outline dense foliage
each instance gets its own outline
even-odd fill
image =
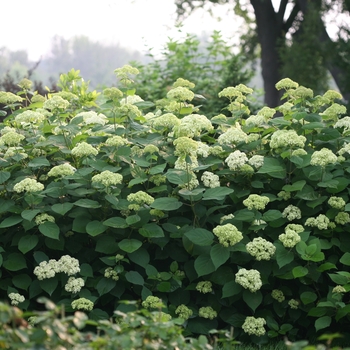
[[[193,83],[180,78],[165,93],[163,106],[138,98],[132,78],[139,72],[136,68],[125,66],[115,70],[120,89],[107,87],[102,93],[89,92],[87,85],[74,70],[60,77],[61,92],[42,96],[30,93],[31,83],[26,79],[20,83],[22,90],[20,96],[0,91],[0,102],[7,105],[12,114],[1,125],[1,156],[0,257],[1,273],[0,296],[23,310],[32,310],[39,307],[36,301],[39,296],[47,296],[67,311],[84,310],[92,320],[108,319],[113,310],[126,311],[120,300],[137,300],[149,311],[162,309],[164,320],[181,317],[186,334],[208,334],[209,330],[234,328],[234,338],[260,343],[285,335],[290,339],[316,336],[319,332],[336,330],[347,336],[350,308],[348,295],[350,274],[349,195],[350,144],[349,139],[350,117],[343,117],[347,109],[336,102],[342,96],[334,90],[315,97],[312,91],[288,79],[281,80],[275,87],[284,92],[285,103],[276,109],[265,107],[252,116],[244,101],[253,90],[241,84],[223,89],[218,96],[226,100],[230,117],[219,114],[209,119],[192,104],[195,88]],[[22,97],[28,101],[28,106],[23,108]]]

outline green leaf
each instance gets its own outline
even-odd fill
[[[24,254],[33,249],[37,245],[39,240],[37,236],[33,235],[26,235],[21,237],[18,243],[18,249]]]
[[[203,195],[203,200],[221,200],[225,199],[226,196],[234,192],[233,189],[226,187],[218,187],[214,188],[207,188]]]
[[[140,221],[141,221],[141,220],[140,216],[136,215],[130,215],[132,216],[128,216],[126,219],[126,223],[130,226],[131,226],[136,223]]]
[[[42,224],[39,225],[39,231],[45,236],[54,239],[58,240],[60,231],[59,228],[56,223],[55,223],[47,221]]]
[[[66,203],[57,203],[51,206],[51,209],[56,213],[61,215],[65,215],[68,211],[72,209],[74,205],[73,204],[69,202],[64,202]]]
[[[33,168],[40,167],[48,167],[50,166],[50,162],[44,157],[38,157],[40,158],[35,158],[31,160],[28,164],[29,167],[35,167]]]
[[[10,172],[4,171],[0,171],[0,184],[2,184],[8,180],[10,178],[11,174]]]
[[[91,236],[96,236],[106,231],[107,227],[102,223],[99,221],[95,220],[89,222],[86,227],[86,232]]]
[[[331,323],[332,320],[330,316],[323,316],[317,319],[316,318],[315,325],[316,331],[319,331],[321,329],[328,328]]]
[[[115,237],[107,235],[101,235],[96,238],[97,241],[95,250],[96,252],[100,252],[106,254],[115,254],[118,250],[118,244],[116,241]]]
[[[144,267],[148,265],[150,261],[150,256],[147,250],[143,248],[141,248],[136,251],[132,253],[129,253],[128,256],[129,259],[136,264],[141,266]]]
[[[284,164],[280,159],[274,158],[265,157],[263,166],[259,169],[257,173],[262,174],[267,174],[271,176],[271,177],[283,179],[286,177],[286,169]]]
[[[308,269],[304,267],[300,266],[296,266],[298,267],[294,267],[292,271],[294,278],[297,278],[306,276],[308,273]]]
[[[9,227],[14,226],[23,221],[23,218],[20,216],[18,215],[14,215],[4,219],[0,224],[0,228],[5,228]]]
[[[245,302],[254,313],[255,311],[260,304],[262,303],[263,297],[261,292],[259,291],[253,293],[248,290],[244,290],[243,293],[243,299]]]
[[[212,262],[211,257],[208,255],[202,254],[204,255],[199,255],[196,259],[194,263],[194,267],[197,273],[198,277],[206,275],[211,273],[215,271],[215,267],[213,263]]]
[[[276,255],[275,253],[277,263],[279,267],[280,269],[294,260],[294,255],[292,251],[288,250],[281,244],[276,244]]]
[[[348,278],[345,276],[344,276],[337,274],[330,274],[330,273],[328,274],[330,278],[331,278],[333,282],[339,285],[344,285],[348,283]]]
[[[142,228],[139,229],[139,233],[143,236],[149,238],[155,238],[164,237],[164,233],[162,228],[158,225],[154,223],[147,223],[149,224],[145,224]]]
[[[7,258],[3,263],[3,267],[8,270],[11,271],[18,271],[27,267],[27,264],[25,259],[23,255],[19,253],[10,253]]]
[[[131,253],[137,250],[138,249],[142,246],[142,242],[138,240],[134,239],[124,239],[118,243],[119,247],[119,248],[128,253]]]
[[[111,204],[116,207],[117,205],[118,207],[119,201],[114,195],[107,194],[105,197],[106,200]]]
[[[161,292],[170,292],[171,290],[171,284],[172,283],[163,281],[157,284],[157,290]]]
[[[101,205],[96,201],[88,199],[80,199],[73,203],[73,204],[80,207],[87,208],[91,208],[95,209],[101,207]]]
[[[185,236],[193,243],[200,246],[209,246],[213,243],[214,235],[209,231],[204,229],[198,228],[194,229],[186,232],[184,236]]]
[[[150,169],[149,173],[152,175],[163,173],[165,168],[167,164],[168,163],[163,163],[165,164],[160,164],[155,166]]]
[[[169,169],[166,174],[166,176],[169,182],[173,184],[182,185],[187,184],[188,180],[188,175],[186,171],[182,170]]]
[[[177,198],[169,197],[161,198],[159,198],[155,199],[153,203],[149,206],[152,208],[157,209],[164,211],[170,211],[179,209],[182,205],[183,204],[176,199]]]
[[[215,270],[220,266],[224,264],[229,258],[230,257],[230,253],[229,249],[225,247],[220,244],[217,244],[213,246],[210,251],[210,256],[213,263],[215,267]]]
[[[32,221],[35,216],[39,213],[40,213],[40,210],[39,209],[36,209],[32,210],[26,210],[22,211],[21,215],[23,219],[30,221]]]
[[[130,272],[126,272],[125,277],[127,281],[133,284],[140,285],[144,285],[144,279],[141,275],[141,274],[136,271],[128,271]]]
[[[317,297],[316,293],[310,292],[303,292],[300,296],[301,301],[306,305],[311,303],[315,301],[316,301]]]
[[[281,218],[282,217],[282,213],[278,210],[272,209],[270,209],[263,214],[262,219],[263,220],[267,222],[272,221],[274,221]]]
[[[12,281],[13,285],[16,287],[27,291],[32,282],[31,278],[26,274],[15,274],[17,275],[13,276]]]
[[[39,284],[42,289],[43,290],[51,296],[53,292],[54,292],[58,285],[58,279],[56,278],[51,278],[47,279],[41,280],[40,279]]]
[[[320,265],[317,269],[317,271],[324,272],[322,271],[326,271],[332,269],[337,269],[337,266],[336,265],[332,263],[327,262],[325,263]]]
[[[127,224],[125,219],[120,217],[113,217],[108,219],[103,222],[103,225],[110,227],[117,228],[124,228],[128,227],[128,224]]]
[[[233,280],[232,280],[224,284],[222,291],[222,298],[230,297],[238,294],[242,291],[242,287]]]
[[[289,192],[303,190],[301,189],[305,186],[306,182],[305,180],[300,180],[291,185],[290,184],[283,186],[282,190]]]
[[[350,266],[350,254],[349,252],[345,252],[347,253],[344,253],[342,257],[340,258],[339,262],[347,266]]]
[[[84,263],[80,265],[80,275],[83,277],[93,277],[93,271],[92,267],[88,264],[86,263]]]
[[[336,316],[335,318],[337,322],[342,318],[348,315],[349,313],[350,315],[350,304],[347,305],[342,308],[338,309],[337,314],[336,312]]]
[[[116,281],[112,280],[114,279],[110,279],[103,277],[99,280],[99,281],[96,286],[96,289],[100,296],[104,295],[110,292],[116,285]]]

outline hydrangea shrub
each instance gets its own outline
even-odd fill
[[[7,102],[12,114],[0,125],[0,279],[0,297],[24,310],[35,309],[38,296],[50,297],[56,304],[64,304],[67,311],[84,310],[95,320],[108,318],[115,309],[126,311],[122,300],[138,300],[145,308],[161,310],[164,320],[180,317],[188,334],[207,334],[209,330],[235,328],[235,338],[258,342],[285,335],[292,339],[310,337],[326,329],[346,333],[349,324],[350,256],[349,214],[350,120],[343,106],[337,103],[342,96],[332,89],[320,97],[289,79],[281,80],[275,87],[284,91],[283,104],[275,109],[265,107],[252,113],[245,103],[253,91],[243,85],[225,88],[219,95],[226,100],[230,118],[219,113],[210,119],[189,104],[195,93],[195,84],[179,78],[165,96],[162,106],[138,98],[133,78],[139,70],[126,66],[115,70],[120,86],[107,88],[101,93],[89,92],[76,70],[60,77],[62,92],[40,96],[27,90],[15,97],[6,92],[1,92],[1,99]],[[27,99],[27,107],[22,107],[21,99]]]

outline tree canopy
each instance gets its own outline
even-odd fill
[[[280,79],[287,76],[317,91],[327,88],[329,74],[331,75],[346,100],[350,101],[350,62],[349,58],[350,46],[349,38],[350,28],[346,21],[337,24],[337,32],[330,36],[326,27],[327,16],[337,13],[349,18],[350,0],[317,0],[313,1],[301,0],[282,0],[278,1],[268,0],[175,0],[177,7],[177,12],[180,18],[187,16],[195,9],[208,3],[219,4],[231,4],[236,14],[242,16],[247,23],[247,32],[242,39],[242,47],[251,49],[245,53],[251,52],[258,47],[261,60],[262,75],[264,81],[265,103],[272,107],[278,105],[280,97],[275,85]]]

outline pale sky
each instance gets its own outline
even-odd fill
[[[1,25],[4,33],[0,39],[0,47],[4,46],[12,50],[27,49],[30,59],[35,60],[49,51],[52,37],[56,35],[61,36],[67,39],[76,35],[85,35],[92,39],[111,44],[116,43],[145,52],[145,43],[159,51],[166,42],[168,37],[175,38],[179,35],[174,26],[176,18],[175,14],[176,8],[173,0],[62,0],[58,1],[36,0],[31,1],[25,0],[1,0]],[[232,20],[233,15],[229,8],[221,5],[216,7],[215,14],[223,19],[219,22],[206,11],[197,11],[187,20],[183,22],[183,32],[200,34],[205,31],[212,33],[213,29],[221,30],[223,36],[227,39],[237,36],[235,32],[242,24],[240,19]]]

